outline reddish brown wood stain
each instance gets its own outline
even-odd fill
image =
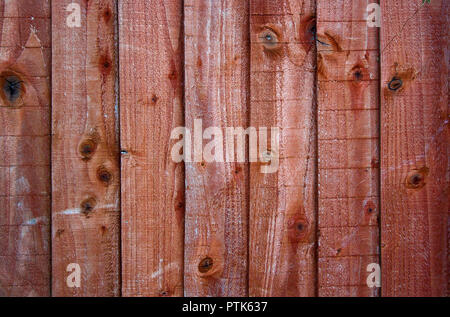
[[[448,60],[446,50],[449,1],[299,0],[81,0],[0,0],[0,296],[421,296],[448,296],[450,287],[448,181]],[[203,157],[199,162],[175,163],[171,157],[173,128],[187,126],[192,132],[195,119],[203,119],[203,127],[280,127],[280,148],[268,147],[269,162],[244,162],[210,163]],[[367,26],[367,5],[381,1],[382,28]],[[381,264],[382,288],[367,287],[368,265]],[[81,287],[69,288],[67,267],[74,262],[81,268]],[[69,27],[67,5],[80,4],[81,27]],[[273,163],[274,154],[279,156],[278,172],[264,175],[260,169]]]
[[[448,189],[448,159],[448,77],[447,43],[444,39],[447,35],[444,25],[448,25],[449,1],[432,1],[426,4],[404,1],[388,5],[382,1],[382,22],[385,27],[381,29],[382,66],[381,131],[382,140],[381,147],[381,215],[382,271],[382,296],[448,296],[448,277],[445,273],[449,267],[448,248],[449,220]],[[397,83],[392,87],[394,76]],[[447,114],[443,118],[442,111]]]
[[[248,213],[248,165],[244,163],[211,163],[199,162],[186,163],[186,199],[184,261],[184,294],[188,296],[248,296],[247,281],[248,264],[247,259],[248,237],[247,233]],[[193,132],[194,119],[203,119],[203,128],[212,127],[248,127],[248,57],[248,3],[244,1],[215,1],[184,1],[185,77],[185,116],[186,126]],[[240,177],[236,177],[235,171],[239,166],[242,170]]]
[[[117,127],[115,108],[116,97],[115,86],[117,67],[115,61],[114,24],[102,18],[105,8],[115,8],[117,3],[113,0],[86,1],[81,3],[81,27],[67,27],[66,20],[68,15],[66,8],[72,1],[52,1],[52,24],[53,68],[52,93],[53,97],[52,114],[53,129],[52,154],[52,231],[56,233],[52,240],[52,296],[118,296],[120,292],[119,269],[120,260],[119,243],[119,173]],[[81,271],[81,288],[69,288],[66,282],[67,274],[67,266],[72,263],[79,263]],[[116,13],[111,10],[111,14],[116,18]]]
[[[307,239],[308,235],[315,236],[315,157],[314,133],[315,129],[314,112],[314,82],[315,50],[311,48],[311,37],[305,33],[310,30],[315,8],[315,1],[281,1],[272,8],[273,1],[254,1],[250,4],[250,23],[251,49],[250,80],[251,94],[250,125],[256,127],[281,127],[280,146],[280,165],[278,173],[264,174],[260,173],[261,162],[252,163],[250,167],[250,200],[249,255],[250,259],[249,278],[249,295],[254,296],[313,296],[315,292],[315,241]],[[299,232],[299,224],[303,226]]]
[[[378,95],[377,28],[368,28],[364,20],[368,1],[338,1],[334,2],[318,0],[317,36],[318,40],[318,86],[319,174],[319,214],[318,291],[318,296],[378,296],[377,289],[371,289],[366,285],[367,266],[372,263],[379,263],[378,254],[378,226],[375,203],[379,199],[378,184],[378,166],[373,164],[374,157],[378,160]]]
[[[183,6],[181,0],[139,0],[137,1],[118,1],[119,10],[120,66],[120,122],[121,145],[124,152],[121,162],[122,238],[122,296],[183,296],[184,178],[184,164],[172,162],[170,152],[175,140],[170,140],[171,129],[184,125],[183,111],[182,69],[183,34],[182,29]]]
[[[49,85],[50,71],[50,7],[47,2],[39,3],[22,0],[15,1],[0,1],[0,148],[2,152],[0,161],[0,296],[50,296],[50,290],[50,173],[50,125],[49,121],[50,105]],[[39,16],[39,19],[32,19],[32,16]]]

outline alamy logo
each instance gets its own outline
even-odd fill
[[[172,148],[171,155],[173,161],[178,163],[182,161],[187,162],[245,162],[246,158],[246,139],[249,138],[249,162],[261,162],[261,173],[274,173],[278,171],[279,163],[279,136],[280,132],[278,127],[274,127],[270,128],[270,145],[268,147],[269,129],[265,127],[256,128],[252,127],[245,129],[241,127],[227,127],[223,129],[218,127],[209,127],[203,130],[203,124],[201,119],[195,119],[194,122],[193,134],[188,128],[182,127],[178,127],[172,130],[171,139],[179,139]],[[203,148],[203,140],[211,140],[206,144]]]
[[[66,279],[66,283],[69,288],[80,288],[81,286],[81,269],[79,264],[75,263],[71,263],[67,266],[66,271],[70,273]]]
[[[379,264],[377,263],[372,263],[368,265],[366,270],[370,273],[367,278],[366,281],[368,287],[371,288],[377,287],[377,288],[381,287],[381,269]]]
[[[67,6],[66,11],[71,12],[67,18],[66,21],[67,26],[71,28],[76,27],[81,27],[81,9],[79,4],[75,3],[71,3]]]
[[[368,13],[367,20],[366,18],[367,26],[370,27],[381,27],[381,8],[379,4],[377,3],[371,3],[367,5],[366,10]],[[431,3],[431,0],[422,0],[422,2],[421,6],[423,6],[427,3]]]
[[[367,23],[368,27],[381,27],[381,8],[379,4],[375,3],[371,3],[367,5],[366,11],[369,13],[367,19]]]

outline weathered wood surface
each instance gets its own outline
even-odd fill
[[[318,296],[377,296],[378,288],[369,288],[366,281],[368,275],[367,266],[372,263],[379,263],[379,229],[378,225],[379,207],[379,119],[378,28],[368,27],[365,18],[367,5],[374,1],[364,0],[341,0],[337,1],[317,0],[318,72],[318,189],[319,248],[318,259]]]
[[[50,296],[50,290],[50,118],[50,54],[51,50],[50,13],[49,1],[28,1],[24,0],[10,1],[0,0],[0,189],[0,296]]]
[[[248,164],[244,162],[236,162],[236,155],[233,162],[209,162],[203,157],[190,163],[186,163],[186,203],[185,268],[184,276],[186,296],[245,296],[249,293],[247,288],[248,218]],[[225,144],[226,138],[226,127],[237,127],[248,128],[248,100],[249,92],[248,81],[249,59],[248,34],[248,3],[240,0],[222,1],[190,0],[184,2],[185,14],[185,110],[186,125],[194,137],[194,124],[196,120],[201,120],[204,129],[215,127],[219,128],[224,140],[216,139]],[[219,159],[227,161],[227,149],[224,145],[224,151]],[[207,143],[212,142],[206,139],[203,143],[207,155]],[[237,138],[232,136],[235,140],[233,149],[237,152]],[[211,138],[221,138],[214,133]],[[217,154],[217,147],[213,153]]]
[[[367,26],[368,5],[377,0],[167,0],[0,0],[0,211],[0,296],[431,296],[450,295],[448,155],[448,0],[381,1],[381,29]],[[258,137],[256,158],[248,145],[253,138],[246,137],[244,159],[238,155],[240,136],[226,134],[231,126]],[[382,289],[367,286],[368,264],[381,263]],[[81,266],[81,285],[72,289],[67,283],[69,263]],[[205,155],[218,154],[212,144],[218,140],[224,144],[223,163],[208,162]],[[183,145],[185,160],[189,143],[192,162],[175,161],[172,155]],[[279,146],[273,143],[274,127],[279,127]],[[196,145],[194,135],[213,133]],[[279,161],[272,173],[262,173]],[[263,128],[267,128],[267,139],[261,139]],[[79,27],[75,10],[80,7]],[[230,136],[235,143],[227,149]],[[200,144],[205,153],[198,157]]]
[[[175,163],[171,157],[171,149],[176,140],[170,140],[172,129],[183,125],[183,90],[181,85],[183,76],[182,59],[183,54],[182,1],[144,0],[134,1],[119,1],[120,92],[120,114],[122,158],[121,162],[122,180],[121,184],[122,200],[122,296],[181,296],[183,292],[184,177],[184,167],[182,163]]]
[[[53,133],[52,146],[52,295],[57,296],[120,296],[119,264],[120,211],[119,202],[119,161],[116,82],[117,69],[115,43],[116,6],[115,0],[81,1],[81,25],[72,27],[67,24],[67,18],[71,12],[66,10],[72,0],[52,1],[52,129]],[[67,277],[73,271],[67,272],[67,266],[72,263],[79,264],[81,271],[81,287],[68,288]]]
[[[267,127],[270,132],[272,127],[280,127],[280,143],[279,150],[272,148],[269,135],[266,157],[272,158],[279,156],[279,168],[277,173],[261,173],[261,167],[269,163],[251,162],[250,175],[249,265],[249,296],[314,296],[316,291],[316,268],[315,264],[316,244],[316,173],[315,162],[316,158],[315,79],[315,0],[285,0],[277,2],[269,0],[251,0],[250,5],[250,26],[251,60],[250,85],[251,89],[250,112],[250,126],[257,128]]]
[[[382,1],[381,58],[382,67],[381,86],[381,176],[382,230],[381,234],[382,266],[382,296],[446,296],[448,283],[446,272],[448,268],[448,184],[448,17],[449,1],[438,0],[423,4],[418,1],[409,1],[404,0],[392,2]]]

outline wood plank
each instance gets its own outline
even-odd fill
[[[124,296],[181,296],[183,292],[184,181],[184,164],[172,161],[171,150],[176,140],[170,139],[172,129],[183,125],[182,86],[183,71],[182,66],[183,57],[182,0],[139,0],[137,1],[119,1],[120,98],[121,102],[120,114],[122,159],[122,291]]]
[[[28,1],[24,0],[10,1],[0,0],[0,148],[2,152],[0,156],[0,296],[50,296],[50,113],[50,8],[49,1]]]
[[[316,292],[316,194],[316,141],[315,76],[316,54],[314,41],[315,15],[315,0],[286,0],[275,2],[271,0],[252,0],[250,5],[251,61],[251,93],[250,126],[257,128],[280,127],[279,146],[278,151],[269,140],[267,149],[270,162],[265,164],[259,160],[250,164],[250,199],[249,296],[314,296]],[[279,157],[279,167],[276,173],[263,173],[261,168],[274,163]]]
[[[318,296],[379,296],[379,288],[369,288],[366,282],[368,275],[367,266],[372,263],[379,263],[379,190],[378,186],[379,164],[379,123],[378,28],[368,27],[365,20],[367,6],[373,0],[341,0],[335,1],[317,0],[318,57],[318,168],[319,190],[318,198],[319,220],[319,241],[318,264],[319,277]]]
[[[381,235],[382,257],[382,296],[446,296],[448,283],[446,271],[448,267],[448,173],[448,91],[448,27],[449,1],[439,0],[428,2],[402,0],[394,2],[382,2],[382,20],[381,39],[382,59],[381,94],[381,139],[382,231]]]
[[[52,278],[53,296],[120,296],[119,264],[119,221],[120,217],[119,200],[119,160],[116,81],[117,69],[115,43],[116,2],[112,0],[80,1],[80,27],[66,23],[70,13],[67,9],[72,0],[52,1],[52,41],[53,49],[52,96],[53,100],[52,121],[53,132],[52,149]],[[67,272],[67,266],[72,263],[79,264],[81,271],[81,286],[70,288],[66,279],[72,271]]]
[[[248,164],[243,160],[236,162],[237,157],[233,160],[221,157],[222,162],[211,161],[205,156],[186,164],[186,220],[185,251],[185,296],[245,296],[249,293],[247,287],[248,217]],[[201,120],[204,129],[211,127],[219,128],[226,143],[226,127],[241,127],[246,129],[248,125],[248,79],[249,74],[248,19],[248,5],[246,1],[234,0],[228,1],[186,0],[185,5],[185,57],[186,73],[185,77],[186,127],[193,132],[195,120]],[[232,148],[238,151],[237,140]],[[204,145],[210,141],[201,141]],[[227,153],[225,146],[223,156]]]

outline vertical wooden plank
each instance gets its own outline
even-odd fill
[[[431,3],[404,0],[392,2],[382,2],[382,27],[381,32],[382,66],[381,90],[382,94],[381,122],[382,206],[382,296],[447,296],[447,246],[448,206],[448,67],[448,1],[432,0]]]
[[[195,160],[196,153],[192,152],[193,162],[186,163],[185,290],[185,296],[244,296],[248,295],[247,284],[247,258],[248,240],[247,236],[248,216],[248,164],[243,160],[236,162],[237,158],[231,161],[226,160],[226,146],[221,159],[227,163],[208,160],[204,155]],[[233,0],[227,1],[185,0],[185,80],[186,126],[196,140],[207,149],[205,143],[214,142],[195,138],[195,124],[200,122],[205,130],[211,127],[217,127],[225,143],[226,139],[226,127],[241,127],[246,130],[248,123],[248,69],[249,65],[248,46],[248,1]],[[212,138],[224,145],[218,135],[214,134]],[[236,140],[234,150],[238,150]]]
[[[377,288],[369,288],[366,282],[368,275],[367,266],[372,263],[379,263],[379,191],[378,187],[379,163],[379,95],[378,28],[368,26],[366,22],[367,6],[373,0],[342,0],[336,1],[318,0],[317,7],[318,53],[317,57],[318,69],[318,180],[319,184],[318,203],[319,216],[318,296],[375,296],[379,293]]]
[[[182,28],[182,0],[142,0],[136,1],[125,0],[119,1],[120,75],[122,169],[122,290],[124,296],[181,296],[183,292],[184,181],[184,164],[174,162],[171,157],[171,150],[175,141],[170,139],[172,129],[183,125],[182,88],[183,71],[182,66],[183,33]]]
[[[252,162],[250,169],[250,207],[249,290],[250,296],[315,296],[316,272],[315,260],[316,246],[316,147],[315,82],[315,0],[285,0],[276,2],[271,0],[252,0],[250,13],[251,33],[251,112],[250,125],[256,129],[278,127],[280,131],[278,152],[268,137],[268,150],[258,154],[270,159],[270,165],[279,157],[279,167],[276,173],[262,173],[263,164],[260,156],[257,162]],[[265,145],[260,138],[259,143]]]
[[[119,268],[119,184],[117,114],[116,76],[117,72],[115,46],[116,4],[114,0],[83,1],[62,0],[64,1],[52,1],[52,54],[53,58],[52,77],[52,126],[53,130],[52,149],[52,280],[54,296],[116,296],[120,294]],[[81,287],[68,288],[67,277],[72,271],[67,272],[67,266],[72,263],[79,264],[81,271]],[[80,27],[70,22],[76,21],[77,11],[71,3],[80,4]]]
[[[49,94],[50,78],[50,9],[49,0],[31,1],[24,0],[10,1],[0,0],[0,148],[2,152],[0,156],[0,296],[50,296],[50,257],[49,253],[50,225],[50,98]]]

